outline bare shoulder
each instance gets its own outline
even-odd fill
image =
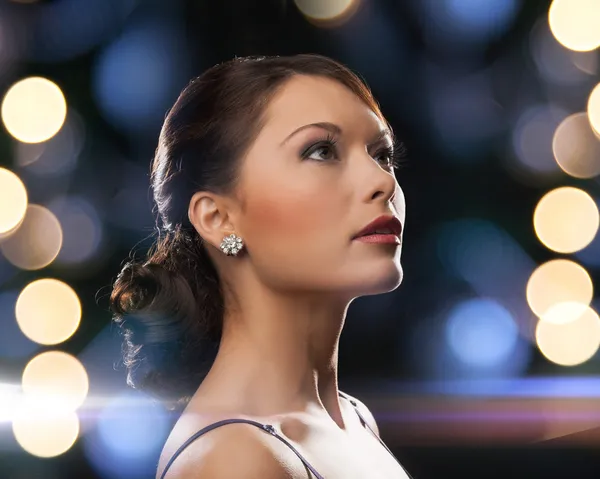
[[[356,403],[356,407],[370,427],[378,436],[380,435],[378,426],[375,419],[373,415],[367,406],[361,401],[355,397],[349,394],[344,392],[344,393],[348,398]]]
[[[188,445],[174,461],[165,475],[165,479],[231,479],[244,477],[250,479],[305,479],[307,475],[300,475],[301,471],[296,468],[289,468],[276,452],[273,446],[267,441],[275,439],[268,434],[254,426],[242,423],[234,423],[219,427],[201,436]],[[169,453],[167,457],[162,458],[158,467],[156,478],[159,479],[168,461],[172,454],[169,447],[164,450]],[[181,444],[186,440],[180,435],[174,442]]]

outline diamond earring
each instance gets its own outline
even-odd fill
[[[244,246],[241,238],[234,234],[229,235],[224,237],[220,245],[221,250],[228,256],[236,256]]]

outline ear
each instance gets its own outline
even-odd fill
[[[203,239],[218,248],[224,236],[236,232],[231,220],[230,210],[227,200],[222,196],[209,192],[196,192],[191,198],[188,211],[188,218]]]

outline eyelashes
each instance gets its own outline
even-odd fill
[[[392,147],[385,148],[385,151],[389,154],[391,167],[398,169],[405,166],[408,162],[408,150],[404,142],[394,138]]]
[[[388,169],[398,169],[402,167],[407,163],[408,157],[408,152],[404,142],[399,141],[395,137],[392,145],[381,148],[375,153],[374,158],[382,156],[387,159],[380,163]],[[318,142],[313,144],[304,150],[301,154],[302,159],[315,159],[315,161],[327,161],[337,159],[337,141],[330,133],[328,136]],[[329,151],[328,157],[314,158],[313,154],[324,150]],[[334,154],[332,159],[329,154]]]

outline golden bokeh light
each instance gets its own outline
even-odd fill
[[[14,172],[0,167],[0,238],[5,234],[18,226],[23,220],[26,213],[28,202],[28,196],[26,188],[20,178]]]
[[[23,412],[13,419],[12,424],[13,433],[18,443],[24,450],[33,455],[44,458],[54,457],[62,454],[70,449],[77,439],[80,431],[79,419],[75,411],[62,411],[58,413],[42,410],[23,408]]]
[[[89,382],[87,373],[84,367],[77,358],[63,351],[47,351],[36,356],[26,365],[22,377],[22,388],[25,401],[30,407],[55,411],[74,411],[85,401],[89,388]]]
[[[587,107],[587,113],[589,121],[593,129],[597,135],[600,135],[600,82],[592,91],[589,97]]]
[[[68,285],[58,280],[50,278],[44,278],[32,282],[23,289],[16,302],[15,313],[18,325],[23,333],[31,340],[43,345],[54,345],[62,342],[69,338],[78,328],[81,318],[81,304],[75,291]]]
[[[590,120],[586,112],[582,112],[571,115],[563,120],[555,131],[553,138],[552,147],[554,156],[557,163],[564,172],[576,178],[591,178],[600,174],[600,139],[596,134],[590,124]]]
[[[52,137],[61,129],[66,117],[67,107],[65,98],[60,88],[50,80],[40,77],[30,77],[19,81],[10,87],[3,99],[1,107],[1,115],[5,128],[15,139],[27,143],[37,143],[45,141]]]
[[[567,48],[576,51],[590,51],[600,46],[600,2],[597,0],[553,0],[548,13],[548,19],[550,28],[557,41]]]
[[[318,25],[327,25],[336,26],[348,20],[356,11],[360,0],[294,0],[297,7],[306,19]]]
[[[540,241],[549,249],[561,253],[572,253],[580,250],[587,246],[595,237],[600,223],[600,217],[596,203],[586,192],[574,187],[560,187],[549,192],[541,198],[535,209],[533,221],[536,234]]]
[[[596,353],[600,345],[600,319],[595,311],[587,305],[575,302],[564,302],[556,304],[546,311],[537,323],[536,332],[536,339],[538,347],[545,357],[556,364],[567,366],[572,366],[584,363]]]
[[[14,265],[24,270],[37,270],[45,267],[52,263],[59,254],[63,240],[62,228],[56,216],[49,210],[41,205],[29,204],[23,220],[17,229],[0,242],[0,249],[7,260]]]
[[[594,290],[591,278],[587,271],[580,265],[572,261],[564,259],[555,259],[547,262],[539,266],[531,275],[526,288],[526,295],[529,306],[537,316],[541,316],[555,304],[565,302],[576,302],[589,305],[593,297]]]

